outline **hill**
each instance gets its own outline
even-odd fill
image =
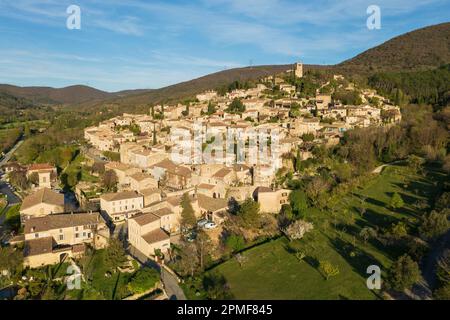
[[[343,73],[358,74],[368,74],[378,72],[413,71],[432,69],[448,63],[450,63],[450,23],[444,23],[415,30],[394,38],[378,46],[364,52],[351,59],[345,61],[333,67]]]
[[[145,104],[167,102],[191,97],[200,92],[210,89],[214,89],[237,80],[242,81],[254,80],[266,76],[281,73],[291,68],[292,65],[266,65],[225,70],[184,82],[158,89],[148,89],[126,90],[114,93],[110,93],[85,86],[78,85],[58,89],[47,87],[19,87],[8,85],[0,85],[0,91],[38,103],[78,105],[82,108],[101,105],[104,101],[126,109]],[[337,73],[367,78],[367,76],[382,72],[407,72],[433,69],[450,62],[450,23],[444,23],[412,31],[381,44],[337,65],[329,66],[305,65],[304,70],[327,70]]]
[[[114,102],[123,105],[147,103],[154,103],[181,99],[189,97],[206,90],[215,89],[223,85],[227,85],[236,80],[243,81],[256,80],[262,77],[276,74],[284,72],[292,68],[292,65],[270,65],[268,66],[262,66],[239,68],[231,69],[218,72],[195,79],[166,87],[160,89],[144,91],[137,94],[129,95],[122,98],[114,99]]]
[[[69,104],[80,103],[88,101],[107,99],[116,95],[87,86],[79,85],[70,86],[62,88],[40,87],[21,87],[4,84],[0,84],[0,92],[4,92],[17,97],[26,99],[35,103],[46,104]]]

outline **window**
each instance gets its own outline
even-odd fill
[[[75,238],[79,238],[79,233],[75,233]]]
[[[35,233],[35,238],[39,238],[39,233]]]
[[[86,232],[83,232],[83,237],[86,237]]]
[[[59,239],[60,241],[64,240],[64,235],[62,234],[59,235]]]
[[[75,231],[78,231],[78,227],[75,227]]]
[[[88,238],[92,238],[92,233],[88,233]]]
[[[61,229],[58,231],[61,233],[64,231]]]

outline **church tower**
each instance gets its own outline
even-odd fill
[[[299,62],[295,63],[294,67],[294,71],[295,77],[300,78],[304,77],[303,76],[303,64]]]

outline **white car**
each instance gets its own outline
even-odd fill
[[[202,219],[197,222],[197,226],[200,228],[204,227],[209,221],[206,219]]]
[[[204,225],[204,229],[213,229],[217,227],[217,225],[213,222],[211,221],[209,222]]]

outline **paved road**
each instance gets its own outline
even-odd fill
[[[430,251],[428,255],[423,263],[422,273],[423,281],[419,286],[417,295],[423,299],[431,299],[432,294],[432,290],[436,289],[437,277],[436,272],[437,264],[439,260],[442,256],[445,250],[450,247],[450,230],[448,230],[446,234],[441,237],[441,238]]]
[[[23,140],[21,139],[15,144],[13,148],[11,148],[9,152],[8,152],[0,162],[0,166],[1,166],[7,163],[10,159],[19,146],[23,143]]]
[[[160,271],[161,275],[161,279],[163,283],[165,291],[170,300],[187,300],[187,299],[183,291],[179,285],[177,278],[162,267],[154,261],[149,259],[143,254],[138,250],[131,246],[130,246],[129,250],[131,255],[135,258],[142,264],[150,266]]]
[[[179,285],[176,277],[167,271],[163,268],[161,268],[161,278],[164,285],[164,288],[168,297],[169,297],[169,300],[187,300],[187,299],[183,291]]]
[[[0,193],[3,194],[7,195],[8,204],[11,205],[13,205],[21,202],[20,198],[14,193],[11,189],[4,181],[0,181]]]

